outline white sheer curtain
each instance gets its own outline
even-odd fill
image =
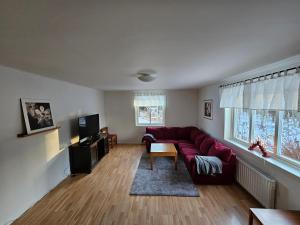
[[[298,110],[299,86],[299,74],[294,75],[286,76],[268,80],[261,81],[250,84],[250,90],[244,97],[247,99],[251,99],[248,101],[248,105],[243,106],[246,108],[255,109],[282,110]]]
[[[242,84],[238,84],[240,85],[229,87],[221,88],[220,91],[221,96],[220,101],[220,107],[223,108],[243,108],[243,99],[244,85]]]
[[[163,94],[163,92],[153,91],[146,91],[142,92],[137,92],[135,93],[134,102],[134,106],[161,106],[165,107],[166,103],[166,95]]]
[[[294,73],[293,75],[289,75],[271,79],[267,79],[262,81],[253,82],[248,84],[224,88],[221,88],[221,95],[220,108],[245,108],[254,109],[277,110],[298,110],[299,101],[299,97],[300,73]]]

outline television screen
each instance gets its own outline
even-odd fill
[[[99,122],[99,114],[96,114],[92,115],[79,117],[78,122],[79,131],[79,135],[80,139],[82,139],[88,137],[95,136],[99,134],[100,127]]]

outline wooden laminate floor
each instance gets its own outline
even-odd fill
[[[236,185],[224,186],[214,186],[204,185],[198,186],[200,193],[200,197],[180,197],[158,196],[130,196],[129,191],[141,156],[144,150],[144,146],[140,145],[119,145],[111,150],[109,154],[104,157],[90,175],[80,175],[73,177],[69,177],[43,198],[12,224],[17,225],[122,225],[186,225],[197,224],[204,225],[208,224],[229,225],[234,225],[247,224],[249,207],[259,207],[259,204],[247,193],[243,189]]]

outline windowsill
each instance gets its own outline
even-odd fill
[[[267,157],[267,158],[260,155],[258,152],[249,150],[244,146],[230,139],[226,139],[224,140],[244,151],[250,156],[260,160],[264,160],[262,161],[268,163],[271,165],[284,171],[297,177],[298,178],[300,178],[300,171],[299,167],[284,161],[280,159],[276,159],[272,157]]]
[[[146,124],[142,125],[135,125],[138,127],[162,127],[166,125],[163,124]]]

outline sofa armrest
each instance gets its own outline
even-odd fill
[[[222,161],[222,167],[223,173],[228,175],[233,179],[234,179],[236,171],[236,164],[231,162],[226,162]]]
[[[222,173],[223,175],[227,175],[233,179],[234,179],[236,168],[236,167],[235,163],[222,161],[221,160],[222,164]],[[196,162],[194,157],[189,157],[188,161],[188,165],[187,166],[189,170],[196,174],[197,173],[197,169]]]
[[[156,138],[154,137],[155,136],[149,133],[146,133],[143,135],[142,142],[147,141],[153,142],[156,141]]]
[[[151,143],[155,143],[156,142],[156,138],[151,134],[148,133],[144,134],[144,135],[142,139],[142,142],[146,144],[147,153],[148,152],[150,152]]]

